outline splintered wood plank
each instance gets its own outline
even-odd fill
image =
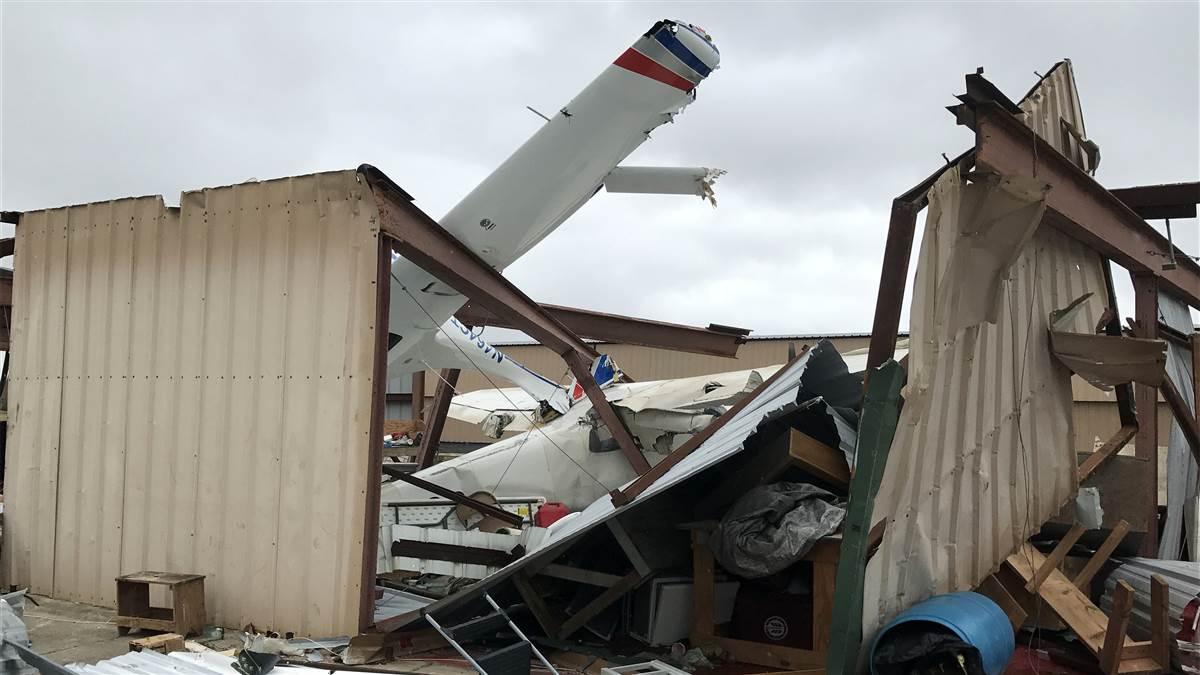
[[[1053,569],[1039,589],[1038,594],[1045,602],[1083,642],[1094,655],[1102,650],[1109,618],[1079,589],[1059,570]],[[1046,557],[1026,542],[1006,560],[1008,566],[1027,582],[1033,579],[1037,569],[1046,561]],[[1132,640],[1126,639],[1126,643],[1133,644]]]
[[[1052,571],[1056,570],[1071,549],[1085,531],[1081,524],[1075,523],[1037,570],[1033,578],[1026,585],[1026,590],[1032,593],[1036,593],[1041,585]]]
[[[1085,566],[1076,577],[1074,581],[1075,586],[1086,593],[1093,577],[1100,569],[1127,534],[1130,528],[1129,523],[1122,518],[1113,529]]]
[[[1103,672],[1109,675],[1116,675],[1121,661],[1126,641],[1125,637],[1133,601],[1133,591],[1131,586],[1123,580],[1117,583],[1113,596],[1113,606],[1104,637],[1102,649],[1099,655],[1100,666]]]

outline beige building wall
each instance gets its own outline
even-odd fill
[[[183,193],[180,208],[168,208],[158,196],[25,213],[16,229],[14,321],[10,379],[3,556],[6,581],[58,598],[113,607],[116,575],[145,570],[205,574],[208,621],[222,626],[255,626],[302,634],[337,635],[358,631],[374,364],[378,243],[369,188],[348,171]]]

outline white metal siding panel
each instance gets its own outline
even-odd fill
[[[29,214],[15,234],[16,250],[22,254],[14,259],[14,299],[9,394],[8,429],[5,486],[5,532],[3,554],[9,583],[33,584],[44,590],[52,588],[60,438],[58,434],[62,386],[65,309],[66,209]],[[34,345],[31,351],[22,345]]]
[[[205,573],[209,620],[227,626],[255,625],[310,634],[338,634],[357,630],[373,377],[378,238],[369,190],[352,170],[184,193],[179,209],[165,208],[160,197],[125,200],[26,214],[17,230],[17,283],[7,512],[6,567],[13,581],[62,598],[113,605],[116,575],[147,569]]]

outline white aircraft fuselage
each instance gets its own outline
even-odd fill
[[[503,270],[554,230],[598,191],[607,175],[648,137],[649,132],[669,121],[695,98],[695,86],[717,67],[720,55],[704,31],[681,22],[660,21],[576,96],[439,221],[440,225],[497,270]],[[398,341],[389,352],[390,375],[440,367],[431,340],[467,299],[407,259],[399,258],[393,264],[389,330]],[[427,345],[431,354],[422,354]]]

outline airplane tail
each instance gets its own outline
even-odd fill
[[[620,377],[622,372],[615,362],[608,355],[602,354],[593,362],[591,369],[592,376],[600,387],[604,388],[616,382]],[[568,388],[570,399],[572,405],[586,397],[586,392],[577,379],[573,378],[571,384]]]

